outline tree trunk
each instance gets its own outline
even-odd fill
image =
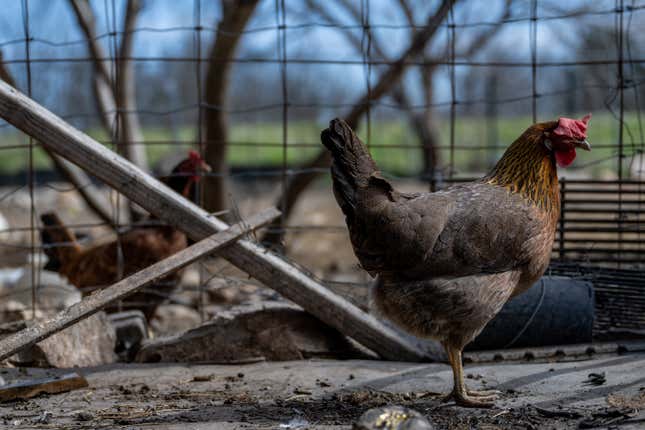
[[[149,171],[146,149],[137,111],[134,66],[131,60],[136,23],[138,15],[142,7],[142,0],[127,0],[123,26],[123,34],[116,61],[116,76],[113,75],[105,60],[107,56],[97,36],[95,15],[88,0],[69,0],[74,11],[80,28],[86,37],[88,50],[93,61],[94,67],[93,88],[96,105],[103,126],[113,142],[117,144],[118,151],[144,171]],[[131,221],[136,221],[145,216],[136,204],[129,203],[129,213]]]
[[[205,158],[213,170],[213,175],[206,177],[204,183],[205,209],[211,212],[225,210],[228,206],[228,165],[227,161],[228,127],[228,119],[226,109],[230,74],[233,57],[244,29],[259,0],[224,0],[223,5],[223,16],[218,28],[217,36],[210,53],[205,85],[204,101],[207,105],[204,111],[203,118],[205,126]]]
[[[438,149],[438,140],[436,130],[434,123],[433,112],[431,105],[434,98],[433,85],[433,80],[436,69],[435,65],[429,65],[423,66],[422,73],[422,79],[424,94],[425,107],[421,113],[413,116],[413,122],[420,141],[422,146],[423,158],[424,163],[423,168],[422,177],[430,183],[430,190],[435,191],[442,186],[442,182],[441,173],[438,169],[440,162],[440,155]]]

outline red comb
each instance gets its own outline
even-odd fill
[[[194,150],[190,150],[188,155],[189,159],[193,160],[197,160],[201,161],[202,159],[202,158],[198,152]]]
[[[580,140],[586,139],[586,135],[587,127],[588,122],[591,117],[591,114],[588,114],[580,120],[573,119],[561,117],[558,122],[558,126],[553,132],[554,134]]]

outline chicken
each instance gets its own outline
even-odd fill
[[[406,331],[418,336],[437,340],[443,345],[453,371],[454,387],[450,396],[459,405],[470,407],[490,407],[498,392],[479,392],[467,389],[463,380],[462,353],[464,346],[474,339],[510,298],[530,288],[543,274],[549,263],[560,207],[556,164],[565,167],[573,163],[577,148],[591,150],[585,136],[589,115],[581,120],[564,119],[532,125],[510,146],[490,173],[480,180],[431,193],[403,193],[396,190],[381,174],[366,148],[346,123],[336,118],[321,135],[322,142],[332,155],[331,171],[334,195],[345,217],[354,251],[364,269],[375,278],[371,288],[371,304],[376,311]]]
[[[69,282],[88,294],[96,289],[108,286],[127,276],[161,260],[187,247],[187,238],[184,233],[171,226],[163,225],[152,216],[144,226],[136,227],[120,235],[117,240],[88,248],[81,247],[72,231],[66,227],[55,213],[50,212],[40,215],[44,226],[41,231],[41,239],[48,262],[44,269],[56,271],[68,278]],[[194,198],[196,186],[203,172],[211,171],[209,167],[196,152],[190,151],[189,156],[178,164],[169,176],[160,180],[186,198]],[[160,304],[172,293],[178,281],[179,274],[175,273],[130,296],[123,301],[120,309],[141,309],[149,320]]]

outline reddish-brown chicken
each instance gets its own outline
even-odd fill
[[[344,121],[334,119],[320,137],[334,158],[331,169],[335,197],[345,215],[353,248],[363,268],[376,278],[372,290],[372,301],[377,311],[404,329],[416,335],[439,340],[444,347],[454,373],[454,387],[450,397],[462,406],[489,407],[498,393],[470,391],[464,384],[461,351],[499,311],[509,298],[524,291],[540,278],[548,266],[560,207],[556,164],[566,167],[574,160],[577,148],[591,150],[586,138],[588,116],[580,120],[561,118],[557,121],[536,124],[527,129],[507,150],[489,175],[475,182],[451,187],[438,192],[410,194],[399,192],[383,177],[363,144]]]
[[[69,282],[81,289],[84,294],[88,294],[96,289],[108,286],[127,276],[161,260],[187,247],[187,239],[184,233],[171,226],[163,225],[152,216],[145,225],[119,235],[118,240],[84,249],[79,245],[73,232],[64,225],[55,213],[47,213],[40,216],[44,226],[41,232],[41,239],[48,262],[45,269],[57,271],[68,278]],[[170,175],[161,179],[168,186],[185,197],[191,199],[195,197],[195,185],[200,179],[202,172],[211,171],[209,167],[196,152],[190,151],[189,156],[175,167]],[[126,298],[121,305],[121,309],[141,309],[147,318],[151,318],[158,307],[175,289],[179,275],[175,273]]]

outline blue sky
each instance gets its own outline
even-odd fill
[[[84,57],[86,53],[83,38],[67,0],[1,0],[6,9],[0,15],[0,44],[6,60],[24,58],[23,4],[28,4],[30,15],[30,33],[35,40],[32,46],[31,58],[59,58]],[[614,24],[614,15],[594,12],[611,11],[615,6],[614,0],[578,1],[538,0],[538,16],[545,18],[538,23],[537,49],[539,60],[567,60],[576,47],[578,34],[584,26],[595,23]],[[137,27],[142,30],[136,33],[134,55],[138,57],[159,57],[192,54],[196,0],[146,0]],[[301,0],[286,0],[288,26],[296,27],[287,31],[288,56],[312,59],[337,60],[361,60],[362,56],[347,44],[340,29],[305,24],[318,23],[322,20],[303,9]],[[480,56],[484,61],[492,50],[522,62],[530,60],[530,27],[527,19],[530,15],[530,0],[517,0],[511,16],[519,22],[506,24]],[[270,28],[245,34],[238,58],[252,57],[277,58],[277,40],[275,0],[264,0],[260,4],[247,29]],[[502,0],[472,0],[459,3],[455,10],[455,20],[457,24],[494,21],[501,10]],[[115,21],[117,28],[121,28],[124,0],[98,0],[90,1],[97,16],[98,34],[107,35]],[[369,0],[370,22],[374,27],[406,25],[405,18],[392,0]],[[379,28],[374,34],[393,58],[408,44],[410,31],[405,28]],[[220,12],[218,1],[201,0],[201,24],[208,29],[215,29]],[[359,65],[342,69],[343,77],[354,80],[358,85],[365,84],[364,67]],[[465,28],[459,27],[456,36],[458,46],[469,43],[483,27]],[[435,8],[438,1],[427,2],[416,0],[417,24],[423,24],[428,10]],[[437,84],[436,98],[439,103],[450,98],[445,75]],[[553,16],[563,15],[583,7],[589,13],[580,19],[547,19]],[[645,8],[632,13],[632,29],[644,28]],[[434,42],[433,49],[440,51],[446,48],[447,31],[444,27]],[[203,54],[207,52],[214,33],[206,29],[203,33]],[[113,45],[114,38],[107,36],[102,39],[108,53]],[[335,14],[342,23],[351,23],[350,18],[339,11]],[[627,0],[624,4],[642,7],[645,2]],[[615,51],[590,55],[615,55]],[[643,31],[636,31],[637,37],[643,38]],[[319,0],[329,4],[332,0]],[[12,65],[15,69],[19,75],[18,66]]]
[[[67,0],[28,0],[31,22],[30,28],[33,37],[59,43],[78,41],[82,38]],[[139,19],[138,27],[153,29],[163,29],[194,26],[195,0],[147,0]],[[184,41],[190,30],[169,32],[142,31],[137,36],[135,55],[162,55]],[[457,23],[492,21],[500,10],[501,0],[475,0],[458,3],[455,19]],[[21,6],[25,0],[1,0],[6,9],[0,15],[0,44],[24,37]],[[612,0],[550,2],[540,0],[538,13],[540,17],[559,15],[584,7],[591,11],[605,11],[613,9],[616,3]],[[315,46],[311,56],[321,56],[328,53],[321,45],[322,41],[342,42],[342,37],[335,38],[332,34],[339,30],[307,28],[302,30],[288,30],[292,46],[297,45],[299,40]],[[370,20],[372,25],[402,25],[406,23],[404,16],[392,5],[397,2],[390,0],[370,0]],[[497,41],[509,49],[528,53],[529,33],[527,21],[523,21],[516,24],[506,24]],[[113,14],[112,5],[116,5],[116,25],[121,26],[124,0],[96,0],[91,2],[97,17],[98,30],[100,34],[106,33],[112,25]],[[561,50],[561,36],[553,32],[554,27],[566,27],[568,20],[540,21],[538,28],[538,50]],[[259,6],[249,26],[255,28],[275,25],[275,1],[265,0]],[[201,0],[201,21],[204,26],[214,28],[220,15],[219,1]],[[404,29],[380,29],[380,34],[388,41],[388,45],[394,53],[402,48],[407,40],[408,31]],[[248,46],[274,45],[276,38],[276,30],[268,30],[246,35],[244,43]],[[296,26],[304,23],[321,22],[318,18],[302,13],[290,13],[286,24]],[[530,0],[518,1],[513,13],[513,18],[527,18],[530,12]],[[438,2],[434,1],[417,8],[418,24],[422,24],[427,11]],[[286,0],[287,10],[297,10],[304,3],[300,0]],[[462,29],[456,37],[467,40],[474,34],[474,30]],[[16,45],[4,46],[8,57],[13,56]],[[346,23],[351,22],[339,11],[338,18]],[[70,45],[56,50],[60,52],[69,52]],[[558,4],[561,10],[553,10],[549,4]],[[594,21],[594,16],[587,16],[585,22]],[[41,44],[35,43],[33,49],[37,52]],[[638,7],[644,2],[632,2]],[[570,28],[574,34],[577,28]]]

